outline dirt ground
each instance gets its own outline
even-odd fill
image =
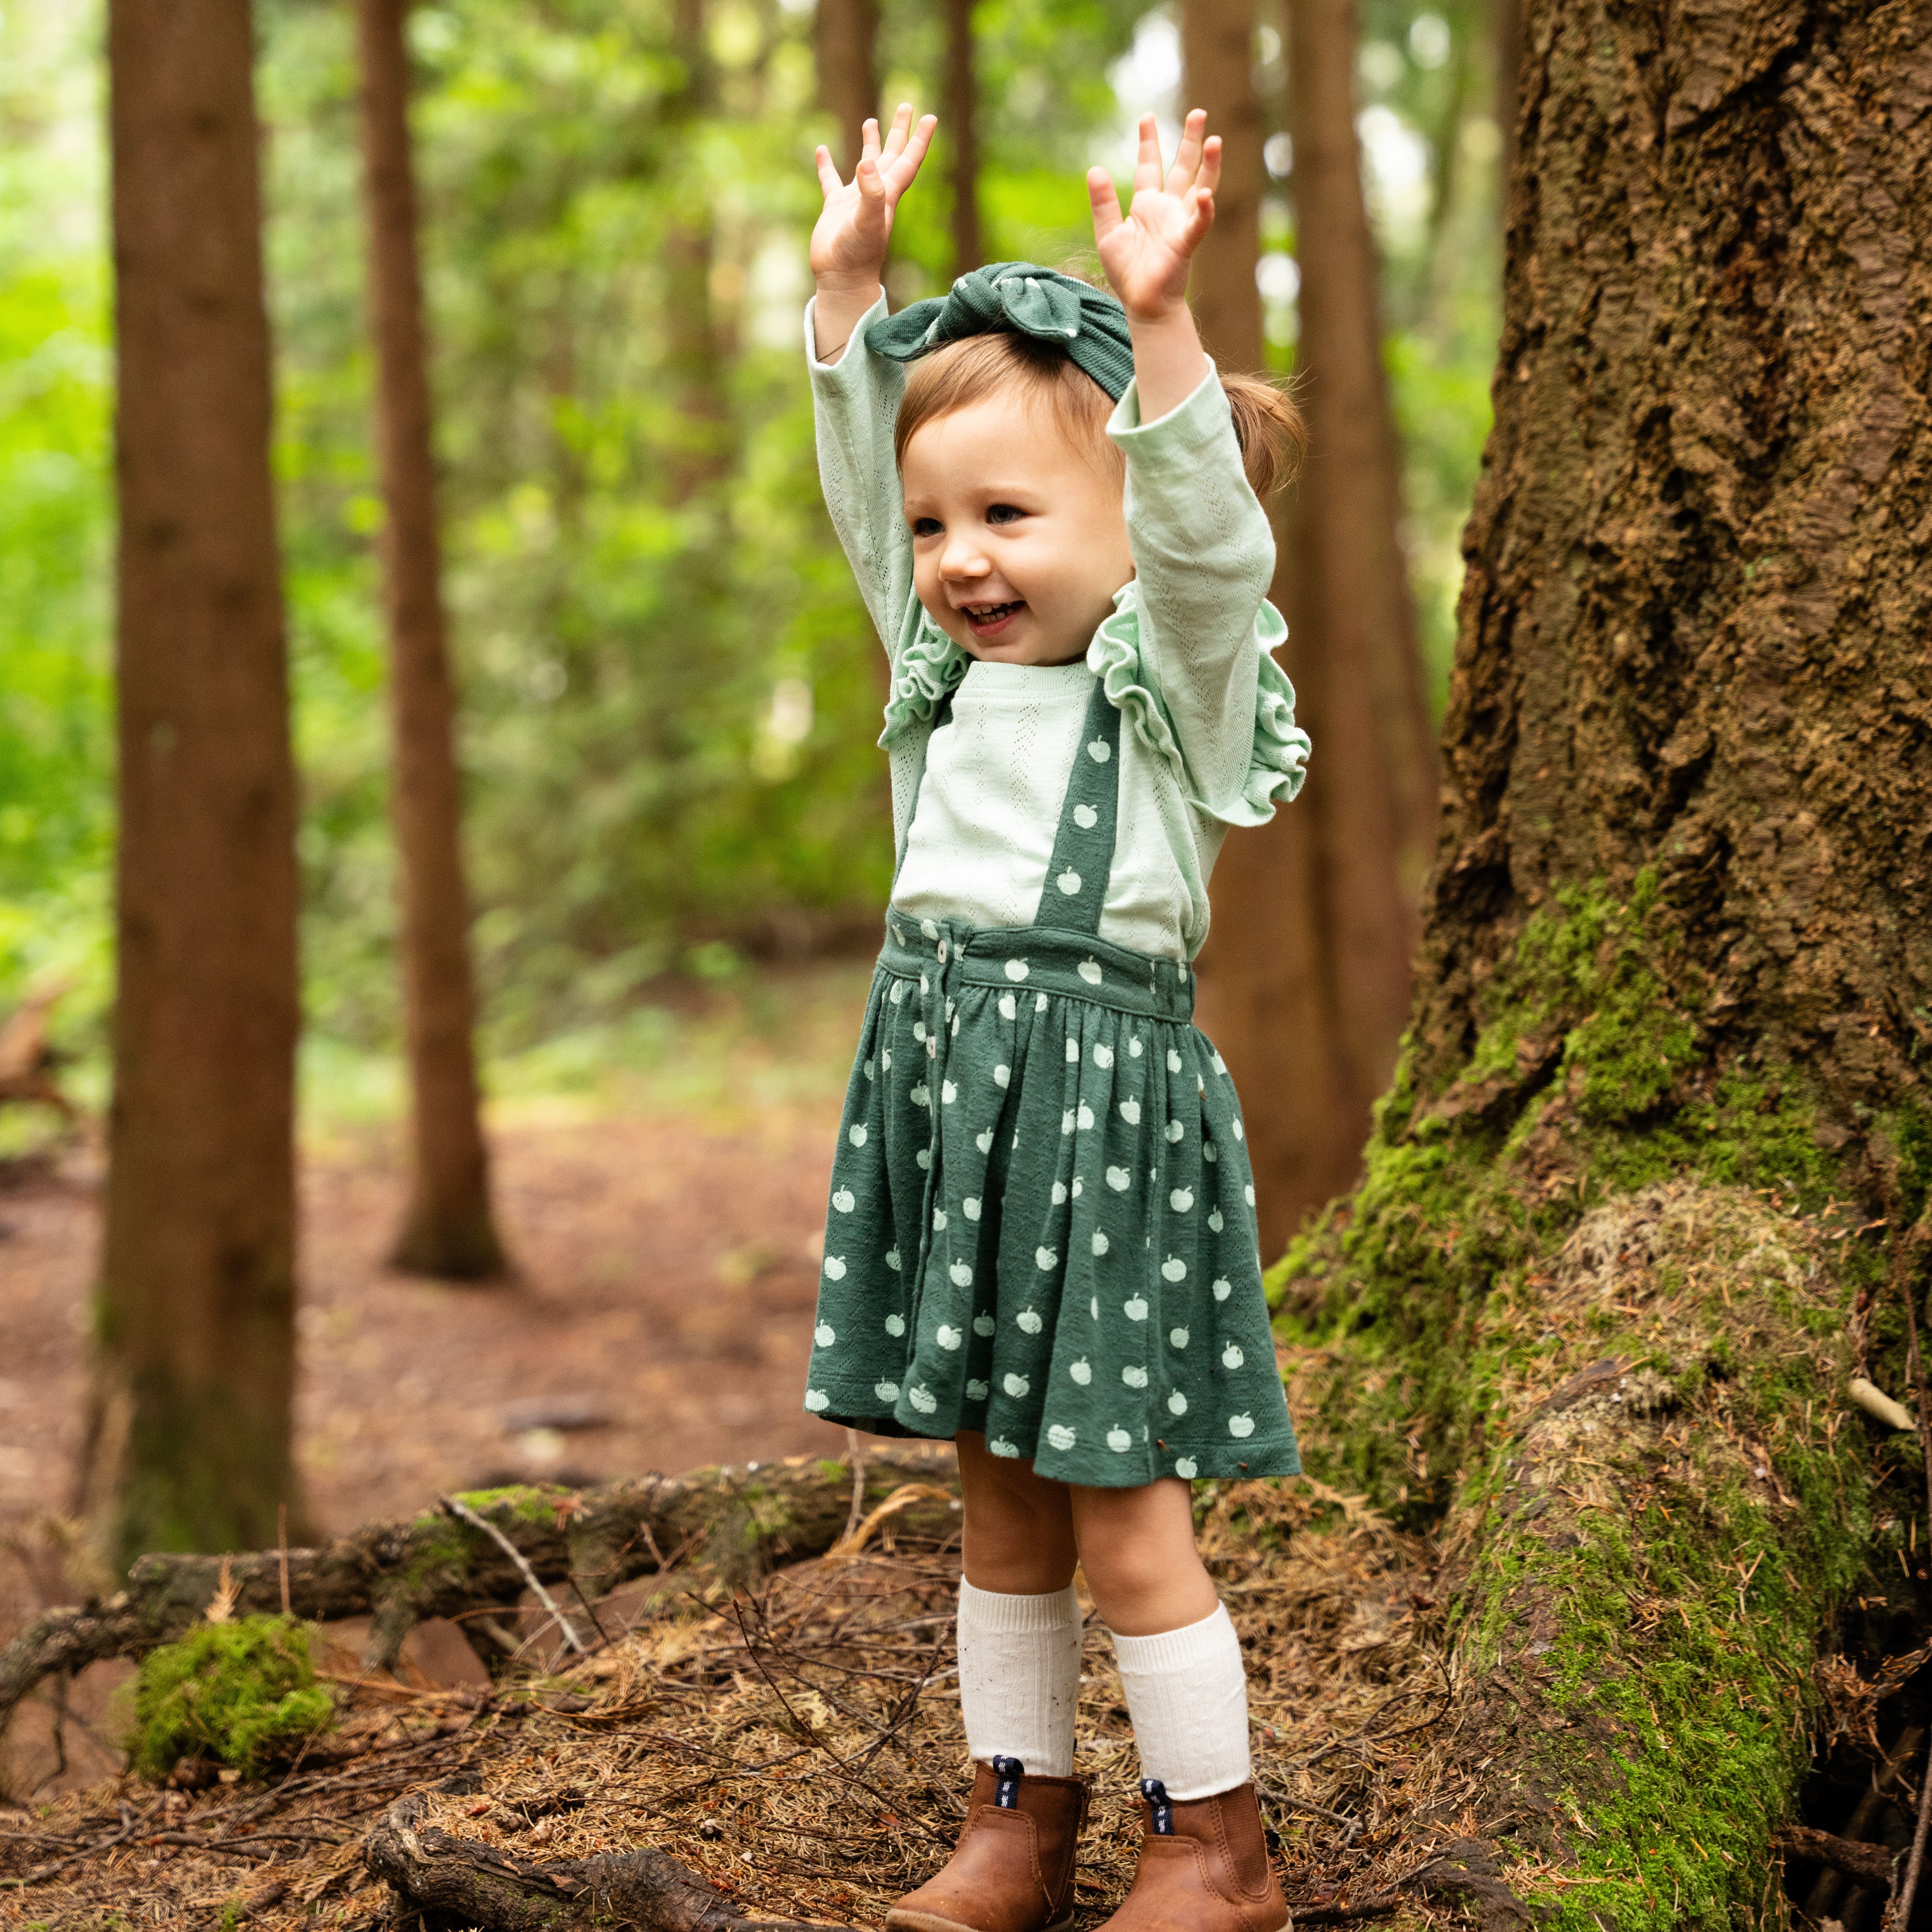
[[[402,1205],[394,1120],[312,1117],[304,1124],[298,1454],[311,1522],[326,1534],[418,1510],[440,1492],[512,1478],[578,1480],[801,1452],[843,1453],[844,1436],[801,1409],[832,1141],[866,979],[862,969],[841,966],[686,1013],[645,1064],[576,1075],[564,1091],[517,1093],[493,1108],[491,1138],[500,1224],[519,1272],[501,1287],[459,1287],[397,1276],[383,1262]],[[45,1548],[44,1522],[67,1509],[82,1420],[87,1296],[100,1240],[100,1158],[85,1141],[0,1166],[0,1640],[28,1609],[74,1594],[56,1564],[20,1560],[20,1547]]]

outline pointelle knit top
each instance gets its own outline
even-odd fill
[[[904,914],[1000,927],[1030,925],[1040,903],[1060,810],[1096,675],[1122,715],[1119,830],[1100,937],[1142,953],[1186,962],[1198,954],[1209,929],[1208,880],[1228,828],[1262,824],[1300,787],[1310,740],[1294,724],[1293,688],[1268,653],[1286,638],[1286,624],[1265,598],[1275,550],[1267,516],[1246,482],[1225,393],[1213,368],[1186,400],[1152,423],[1142,421],[1136,385],[1128,386],[1106,428],[1125,459],[1124,510],[1136,572],[1095,632],[1084,661],[1047,667],[976,661],[932,622],[913,590],[913,551],[892,445],[905,367],[865,349],[864,331],[886,312],[882,293],[834,364],[818,361],[809,305],[806,328],[824,497],[892,664],[883,746],[890,754],[896,835],[903,854],[892,902]],[[950,691],[952,723],[935,734],[933,720]]]

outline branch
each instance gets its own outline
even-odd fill
[[[1773,1834],[1772,1843],[1773,1850],[1824,1865],[1864,1886],[1886,1894],[1892,1889],[1894,1855],[1886,1846],[1850,1840],[1825,1832],[1799,1826],[1787,1826]]]
[[[569,1861],[544,1862],[419,1824],[426,1801],[419,1794],[396,1800],[370,1833],[364,1852],[367,1868],[418,1911],[448,1915],[454,1922],[489,1932],[582,1932],[620,1924],[648,1932],[800,1932],[798,1922],[752,1920],[685,1866],[655,1848]]]
[[[322,1549],[272,1550],[236,1556],[148,1555],[133,1565],[128,1588],[108,1600],[42,1614],[0,1652],[0,1727],[19,1702],[44,1678],[109,1658],[138,1656],[181,1635],[202,1617],[227,1561],[236,1590],[235,1614],[292,1612],[311,1622],[372,1616],[366,1667],[388,1668],[416,1622],[514,1604],[530,1581],[579,1582],[601,1594],[632,1577],[681,1564],[729,1585],[750,1582],[778,1563],[821,1556],[838,1540],[848,1518],[850,1473],[842,1462],[797,1456],[770,1464],[724,1466],[679,1476],[626,1478],[576,1492],[538,1486],[472,1492],[464,1498],[465,1521],[433,1509],[406,1522],[366,1526]],[[950,1537],[958,1525],[950,1446],[910,1444],[868,1458],[862,1478],[868,1492],[883,1499],[910,1483],[928,1486],[904,1514],[906,1528],[919,1534]]]

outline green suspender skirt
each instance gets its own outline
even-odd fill
[[[1041,1476],[1085,1486],[1132,1487],[1156,1479],[1293,1474],[1300,1466],[1275,1360],[1262,1287],[1252,1187],[1236,1095],[1221,1058],[1191,1023],[1194,981],[1186,964],[1114,946],[1099,939],[1118,821],[1120,716],[1096,678],[1035,926],[994,929],[890,913],[835,1156],[806,1409],[879,1434],[944,1438],[982,1430],[993,1454],[1030,1460]]]

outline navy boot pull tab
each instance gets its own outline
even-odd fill
[[[998,1808],[1017,1809],[1019,1783],[1024,1771],[1022,1761],[1012,1756],[995,1756],[990,1761],[997,1780],[994,1802]]]
[[[1144,1778],[1140,1782],[1140,1788],[1149,1808],[1150,1830],[1154,1835],[1170,1836],[1174,1834],[1172,1807],[1162,1780]]]

